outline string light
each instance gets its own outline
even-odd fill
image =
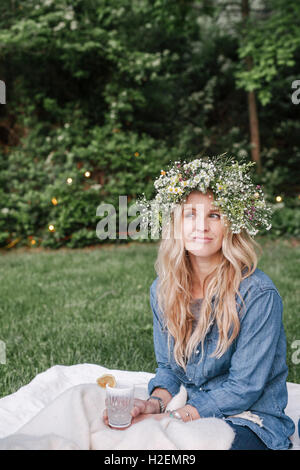
[[[54,197],[53,197],[51,201],[53,205],[57,205],[58,203],[57,199]]]
[[[36,243],[36,242],[33,238],[31,241],[31,245],[35,245]]]
[[[53,224],[50,224],[48,227],[48,228],[50,232],[54,232],[55,230],[55,228]]]
[[[277,196],[276,198],[276,202],[281,202],[282,201],[282,197],[281,196]]]
[[[92,174],[88,171],[87,171],[84,173],[85,177],[89,178],[91,175]]]
[[[17,244],[21,239],[21,237],[18,237],[18,238],[12,241],[7,245],[6,244],[6,248],[11,248]]]
[[[138,157],[140,154],[137,152],[135,152],[134,156],[135,154],[135,157]]]
[[[68,177],[70,178],[67,178],[67,184],[70,184],[68,185],[72,184],[72,180],[73,182],[72,178]]]

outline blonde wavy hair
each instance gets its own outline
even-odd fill
[[[262,252],[261,247],[245,230],[238,234],[231,233],[230,224],[225,215],[222,223],[224,228],[220,263],[211,270],[206,277],[203,284],[204,298],[200,310],[199,318],[195,328],[192,333],[192,322],[194,318],[190,308],[190,302],[192,302],[192,282],[193,272],[189,255],[184,245],[183,237],[178,237],[174,234],[181,233],[184,203],[177,205],[170,218],[170,223],[163,228],[162,235],[154,267],[159,278],[157,289],[158,306],[164,314],[164,321],[168,331],[169,343],[170,348],[170,334],[174,339],[174,357],[177,363],[185,369],[187,362],[201,341],[203,358],[203,347],[204,339],[213,321],[216,321],[219,333],[219,340],[213,355],[219,358],[223,355],[239,333],[240,324],[235,297],[237,293],[244,307],[244,301],[239,291],[239,286],[242,280],[248,277],[256,270],[258,258],[255,248]],[[211,304],[214,294],[216,299],[213,317]],[[243,268],[247,268],[246,272],[242,274]]]

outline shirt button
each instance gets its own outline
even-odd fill
[[[204,389],[201,387],[200,386],[199,391],[202,391]]]
[[[199,354],[199,350],[196,350],[196,354]]]
[[[190,381],[193,379],[189,378],[189,382]]]

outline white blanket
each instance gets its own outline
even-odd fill
[[[219,449],[229,449],[234,438],[234,433],[231,427],[223,420],[215,418],[207,418],[185,423],[167,417],[160,421],[150,418],[134,425],[125,430],[114,430],[105,426],[102,420],[102,412],[105,407],[104,400],[105,391],[95,384],[96,378],[107,372],[111,373],[120,381],[135,384],[135,396],[144,399],[148,397],[147,388],[148,381],[155,375],[149,373],[114,370],[91,364],[79,364],[71,366],[54,366],[44,372],[39,374],[28,384],[12,394],[0,399],[0,449],[100,449],[104,450],[123,449],[141,449],[145,450],[162,449],[174,450]],[[299,417],[300,385],[288,383],[289,403],[286,411],[296,423]],[[183,388],[170,406],[175,408],[185,400],[185,391]],[[293,437],[294,448],[300,448],[297,430]]]

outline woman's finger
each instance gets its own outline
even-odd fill
[[[104,424],[108,425],[108,416],[107,409],[104,409],[102,417],[103,417]]]
[[[159,413],[159,407],[156,401],[155,403],[154,400],[150,401],[146,400],[136,399],[134,401],[134,406],[131,413],[134,418],[140,414],[152,414]]]
[[[142,413],[142,410],[140,406],[137,405],[133,407],[131,411],[131,415],[134,417],[135,417]]]
[[[131,415],[134,417],[135,417],[142,413],[145,413],[146,411],[147,402],[145,400],[135,399],[134,401],[134,405],[131,411]]]

